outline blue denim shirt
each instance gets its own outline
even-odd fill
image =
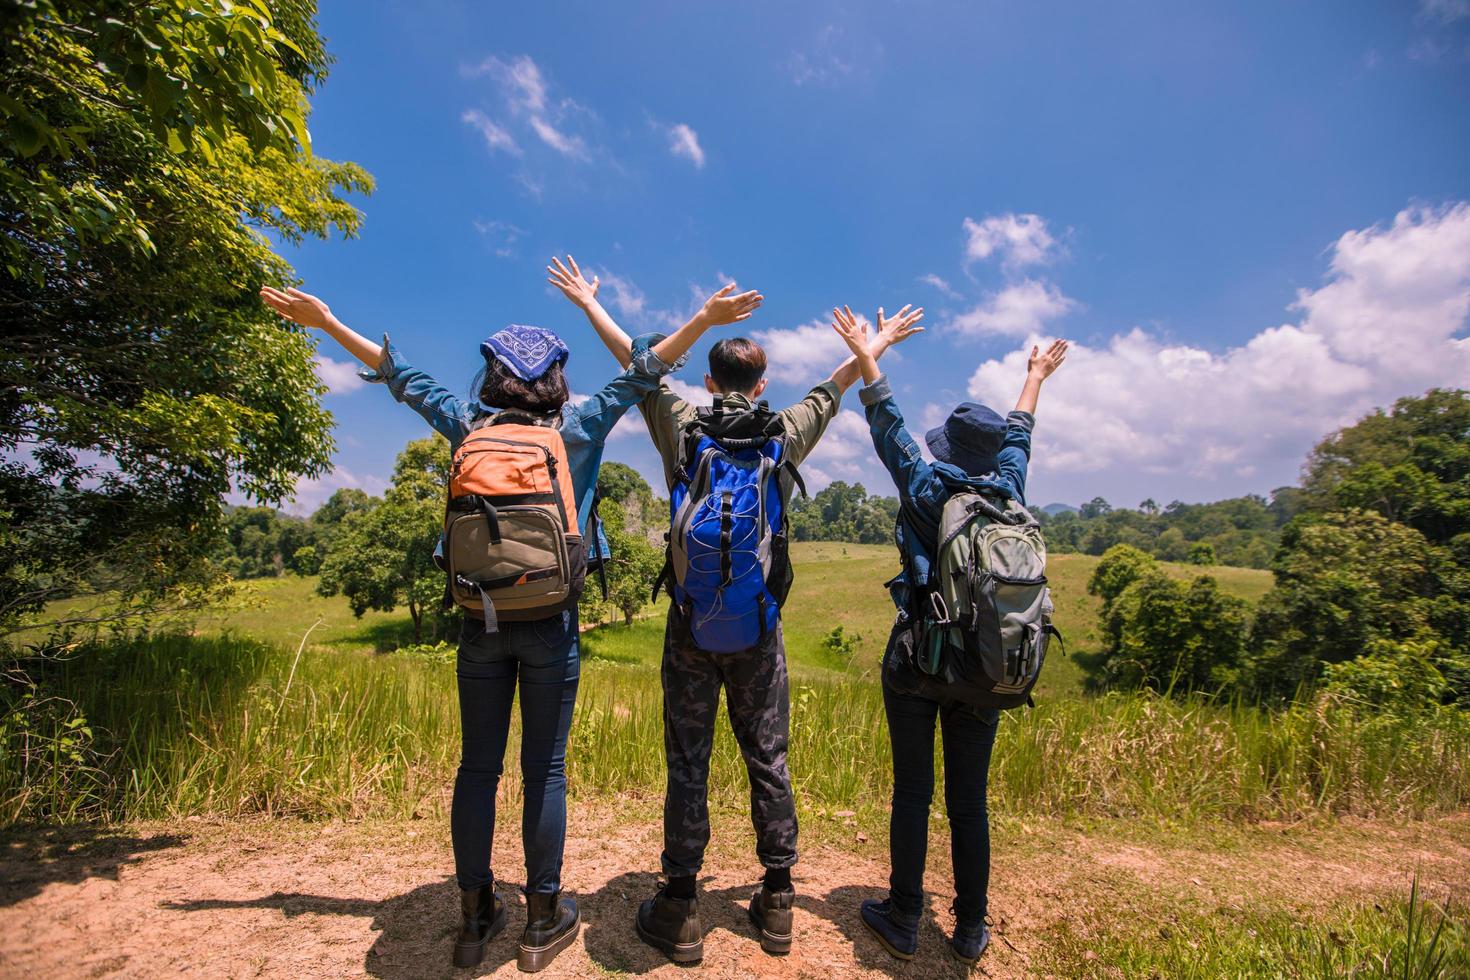
[[[951,463],[925,461],[917,443],[907,430],[885,374],[860,391],[875,449],[895,482],[900,495],[901,508],[894,535],[903,560],[903,571],[888,584],[894,601],[901,613],[907,613],[914,585],[928,583],[934,558],[934,537],[946,502],[953,494],[964,490],[987,489],[1025,505],[1024,494],[1034,416],[1027,412],[1013,411],[1007,416],[1007,431],[998,455],[996,472],[973,478]],[[927,535],[910,526],[916,522],[931,529]]]
[[[586,528],[607,436],[624,414],[657,387],[662,377],[683,364],[666,365],[650,347],[663,338],[658,335],[643,335],[633,342],[633,358],[630,367],[593,395],[574,404],[569,402],[562,408],[560,432],[567,451],[571,480],[578,509],[578,526]],[[366,381],[386,384],[393,397],[419,414],[436,431],[448,439],[452,453],[471,430],[476,420],[494,412],[477,401],[459,398],[425,372],[412,366],[384,335],[385,358],[377,370],[361,369],[358,374]],[[600,542],[600,550],[605,554],[605,542]]]

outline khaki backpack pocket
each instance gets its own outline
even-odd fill
[[[454,601],[473,615],[509,620],[541,619],[563,610],[575,599],[570,546],[581,548],[581,538],[565,534],[559,521],[547,509],[535,506],[496,507],[499,541],[492,540],[490,523],[482,512],[469,512],[453,517],[449,524],[446,545],[450,591]]]

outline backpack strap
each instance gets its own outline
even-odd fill
[[[561,413],[538,414],[519,409],[503,409],[488,416],[485,425],[509,424],[521,424],[560,429],[561,424]]]

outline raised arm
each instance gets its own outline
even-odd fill
[[[869,342],[863,325],[847,307],[834,311],[833,327],[852,351],[854,360],[866,383],[860,394],[876,451],[903,496],[908,499],[921,499],[931,492],[936,477],[907,429],[887,381],[877,370],[877,356],[890,347],[924,330],[914,325],[923,315],[922,309],[911,311],[906,305],[895,317],[888,318],[879,310],[877,335]]]
[[[558,257],[547,268],[548,280],[587,316],[597,334],[621,366],[625,368],[632,362],[632,340],[595,297],[601,282],[597,276],[587,280],[572,256],[568,255],[565,265]],[[747,320],[762,303],[764,297],[756,290],[735,294],[732,282],[713,294],[687,323],[651,349],[666,364],[676,364],[709,328]]]
[[[1035,415],[1041,385],[1064,361],[1069,349],[1069,343],[1065,340],[1059,339],[1052,342],[1044,353],[1034,344],[1028,359],[1028,370],[1026,379],[1015,410]]]
[[[876,362],[890,347],[907,339],[914,334],[923,332],[924,328],[914,326],[924,315],[922,307],[911,311],[910,305],[905,305],[894,318],[885,317],[883,307],[878,308],[878,333],[870,343],[866,335],[866,324],[859,320],[848,307],[833,310],[834,318],[833,326],[853,353],[833,374],[831,380],[843,391],[861,376],[865,384],[872,385],[880,375]]]
[[[283,292],[267,286],[258,291],[263,301],[282,316],[302,326],[321,330],[333,338],[349,353],[369,368],[375,370],[381,365],[386,352],[383,345],[372,342],[345,325],[332,314],[327,304],[317,297],[294,288],[289,288]]]
[[[589,282],[583,275],[574,257],[568,254],[565,265],[558,257],[553,257],[551,265],[547,266],[548,281],[563,293],[568,300],[583,311],[599,337],[621,367],[627,368],[631,362],[632,339],[616,322],[596,298],[601,278],[595,275]]]
[[[413,367],[392,345],[373,343],[338,320],[322,299],[293,288],[284,292],[264,286],[259,292],[263,301],[283,316],[303,326],[319,329],[331,336],[369,370],[360,373],[366,380],[386,384],[395,399],[409,406],[454,446],[465,436],[480,411],[478,403],[459,398],[425,372]]]

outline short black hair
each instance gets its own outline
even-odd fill
[[[709,373],[716,386],[723,392],[753,393],[766,372],[767,362],[765,353],[759,345],[743,336],[721,340],[709,352]]]
[[[560,411],[569,398],[569,390],[561,362],[557,362],[537,378],[530,381],[522,380],[497,359],[487,359],[486,367],[477,376],[473,385],[479,399],[484,405],[499,409],[512,409],[540,415],[548,415]]]

